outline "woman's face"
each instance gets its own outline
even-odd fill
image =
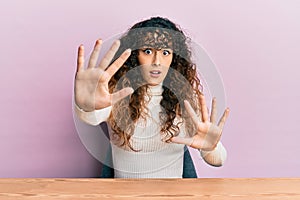
[[[173,52],[172,50],[167,48],[157,49],[149,47],[144,47],[138,50],[138,60],[142,70],[142,75],[143,77],[149,85],[153,86],[158,85],[163,82],[163,81],[167,74],[172,61],[173,56]]]

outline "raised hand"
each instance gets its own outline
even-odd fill
[[[134,92],[132,88],[125,88],[117,92],[110,94],[109,92],[108,83],[111,78],[118,70],[130,56],[131,51],[132,50],[128,49],[122,53],[120,57],[113,62],[109,67],[108,65],[112,60],[120,45],[120,41],[115,41],[98,66],[96,66],[102,43],[100,39],[96,41],[96,42],[92,53],[90,57],[88,65],[86,69],[84,67],[84,48],[81,44],[78,49],[77,70],[75,80],[75,102],[77,106],[86,111],[91,111],[104,108],[110,106],[121,99]]]
[[[229,114],[229,108],[225,109],[223,115],[217,125],[216,122],[216,117],[217,113],[216,108],[216,98],[213,98],[210,119],[204,96],[202,95],[200,96],[201,112],[201,117],[198,117],[189,102],[185,99],[184,104],[186,109],[196,127],[196,134],[191,138],[174,137],[170,140],[174,143],[186,144],[187,145],[194,148],[199,149],[206,151],[210,151],[214,149],[219,141],[221,137],[223,128],[226,120]]]

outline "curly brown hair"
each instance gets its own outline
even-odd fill
[[[188,100],[195,111],[199,114],[200,108],[198,105],[202,89],[202,86],[197,75],[196,66],[191,60],[191,52],[188,45],[190,39],[184,35],[183,31],[175,24],[168,19],[159,17],[153,17],[147,20],[139,22],[129,29],[120,39],[121,45],[113,60],[120,56],[123,51],[128,48],[132,49],[131,55],[120,69],[114,75],[109,82],[110,93],[125,87],[131,87],[135,90],[133,94],[121,100],[114,105],[108,120],[109,125],[113,131],[112,140],[119,146],[136,151],[131,144],[130,139],[134,132],[135,128],[135,124],[139,118],[146,119],[146,107],[147,101],[144,96],[148,94],[149,87],[141,75],[138,60],[139,49],[144,46],[151,47],[158,49],[165,48],[171,48],[173,51],[173,56],[169,71],[163,82],[163,88],[162,99],[160,103],[163,111],[160,113],[161,133],[165,136],[164,141],[169,142],[171,138],[179,134],[179,125],[184,122],[186,132],[192,137],[195,132],[195,128],[190,118],[184,109],[183,100]],[[181,120],[175,122],[178,116]],[[159,36],[154,37],[154,33]]]

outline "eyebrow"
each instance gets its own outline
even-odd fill
[[[173,52],[173,49],[169,48],[162,48],[158,49],[153,47],[148,46],[144,46],[138,49],[142,50],[149,49],[162,50],[168,50]]]

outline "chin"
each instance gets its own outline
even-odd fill
[[[161,83],[151,82],[146,83],[150,86],[156,86],[160,84]]]
[[[148,81],[148,84],[152,86],[161,85],[163,81],[155,80],[157,81]]]

